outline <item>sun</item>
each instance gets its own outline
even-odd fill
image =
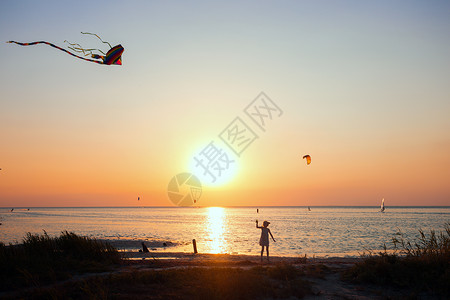
[[[238,162],[238,157],[227,147],[215,141],[211,141],[195,151],[189,161],[188,170],[198,178],[203,186],[208,186],[215,187],[222,186],[231,182],[238,172],[239,167]]]

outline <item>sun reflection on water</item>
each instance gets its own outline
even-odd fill
[[[225,209],[221,207],[209,207],[208,210],[207,220],[208,232],[209,236],[208,236],[210,252],[215,254],[220,253],[224,253],[226,248],[226,243],[224,238],[225,222]]]

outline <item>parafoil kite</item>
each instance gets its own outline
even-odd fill
[[[304,159],[306,158],[307,164],[308,166],[311,162],[311,158],[310,155],[307,155],[303,156],[303,160]]]
[[[74,44],[64,41],[68,43],[72,46],[68,48],[76,52],[83,53],[85,57],[90,55],[92,59],[87,58],[79,56],[67,50],[45,41],[40,41],[28,43],[22,43],[14,41],[9,41],[6,43],[14,43],[23,46],[29,46],[39,44],[45,44],[65,52],[77,58],[96,63],[100,64],[109,65],[122,65],[122,53],[124,52],[124,48],[120,44],[116,46],[112,47],[108,42],[104,42],[98,35],[90,33],[80,32],[83,34],[87,34],[94,35],[102,41],[110,46],[110,50],[106,54],[99,49],[86,49],[82,48],[79,44]],[[92,52],[96,50],[100,52],[104,55],[95,54]]]

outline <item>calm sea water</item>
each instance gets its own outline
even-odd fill
[[[297,256],[306,254],[310,256],[357,256],[365,250],[381,250],[384,243],[391,249],[391,239],[400,231],[412,239],[417,237],[420,229],[428,233],[432,230],[439,232],[444,230],[446,223],[450,222],[450,207],[388,207],[385,213],[379,213],[379,207],[311,207],[311,212],[304,207],[260,207],[258,214],[256,207],[211,208],[187,208],[173,207],[105,208],[44,208],[16,209],[12,212],[5,208],[0,208],[0,241],[6,244],[13,243],[20,243],[27,232],[42,233],[44,229],[49,235],[54,236],[65,230],[81,235],[107,240],[120,250],[138,250],[142,241],[154,251],[192,252],[192,239],[196,239],[198,251],[204,253],[220,253],[257,255],[260,250],[259,242],[260,230],[255,228],[255,220],[272,222],[269,226],[276,240],[270,244],[271,255],[280,256]]]

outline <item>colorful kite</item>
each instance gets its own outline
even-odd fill
[[[87,34],[94,35],[98,38],[104,43],[108,44],[111,48],[106,54],[102,51],[98,49],[86,49],[82,48],[79,44],[74,44],[67,42],[73,47],[67,47],[76,52],[82,53],[86,56],[90,55],[92,59],[87,58],[79,56],[67,50],[45,41],[40,41],[28,43],[22,43],[14,41],[9,41],[6,43],[15,43],[22,46],[27,46],[39,44],[45,44],[65,52],[73,56],[87,61],[94,62],[99,64],[112,65],[122,65],[122,60],[121,56],[124,51],[124,49],[120,44],[116,46],[112,47],[108,42],[104,42],[98,35],[90,33],[80,32],[83,34]],[[92,52],[96,50],[100,52],[104,55],[95,54]]]
[[[307,155],[303,156],[303,160],[304,159],[306,158],[307,164],[308,166],[311,162],[311,158],[310,155]]]

